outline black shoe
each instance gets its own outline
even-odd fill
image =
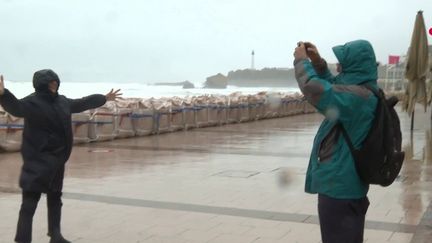
[[[71,242],[67,240],[60,234],[52,237],[51,238],[51,239],[49,243],[71,243]]]

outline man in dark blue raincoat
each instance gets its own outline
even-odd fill
[[[115,91],[111,90],[107,95],[96,94],[78,99],[70,99],[57,93],[60,83],[58,75],[50,69],[44,69],[34,73],[33,79],[34,93],[22,99],[17,99],[9,90],[4,88],[3,76],[0,76],[0,103],[7,112],[14,116],[24,118],[24,127],[21,152],[24,161],[21,172],[19,183],[22,190],[22,203],[19,216],[15,241],[23,243],[31,242],[33,216],[42,193],[47,193],[48,221],[48,234],[51,238],[50,243],[65,243],[70,242],[63,238],[60,228],[62,200],[61,199],[65,165],[71,153],[73,142],[73,136],[71,122],[71,113],[77,113],[104,105],[106,101],[115,100],[120,97],[119,90]]]

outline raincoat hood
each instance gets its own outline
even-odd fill
[[[356,41],[349,42],[343,45],[340,45],[333,47],[333,51],[338,61],[342,68],[342,72],[336,77],[335,83],[344,84],[352,84],[371,83],[376,84],[377,76],[377,66],[375,54],[372,45],[368,41],[364,40],[354,40]]]
[[[44,69],[38,71],[34,73],[33,80],[33,87],[35,88],[36,92],[49,92],[48,85],[51,81],[56,81],[58,84],[58,88],[60,85],[60,80],[58,76],[53,70],[49,69]]]

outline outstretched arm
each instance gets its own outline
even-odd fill
[[[73,113],[77,113],[85,111],[85,110],[94,109],[103,105],[108,101],[114,101],[121,98],[120,88],[114,92],[112,88],[109,93],[105,95],[97,94],[92,95],[78,99],[69,99],[72,114]]]
[[[4,110],[16,117],[24,117],[25,115],[25,109],[23,103],[19,100],[7,89],[5,89],[3,75],[0,75],[0,103]]]

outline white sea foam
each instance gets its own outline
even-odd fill
[[[228,95],[235,92],[240,92],[243,94],[255,94],[262,91],[273,92],[284,92],[288,93],[299,92],[298,88],[283,87],[279,88],[269,87],[243,87],[229,86],[225,89],[206,89],[202,88],[184,89],[180,86],[160,86],[137,83],[120,83],[85,82],[62,82],[60,86],[59,93],[71,98],[79,98],[90,94],[97,93],[105,94],[109,92],[111,88],[117,89],[121,89],[124,97],[129,98],[147,98],[156,97],[154,98],[180,96],[178,97],[205,95],[206,94],[213,94]],[[5,85],[17,98],[21,98],[31,94],[34,90],[31,82],[13,82],[5,81]]]

